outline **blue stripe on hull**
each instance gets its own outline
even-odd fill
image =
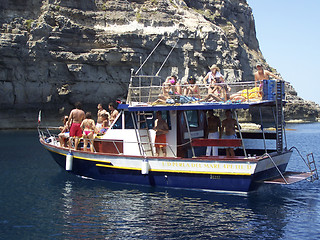
[[[73,162],[73,169],[71,172],[77,175],[83,176],[99,180],[103,180],[117,182],[138,184],[154,186],[172,187],[179,188],[198,189],[209,190],[226,191],[247,192],[253,189],[254,185],[252,185],[252,176],[238,175],[220,175],[200,174],[196,174],[164,172],[154,172],[150,171],[148,175],[142,175],[140,170],[132,170],[103,167],[97,167],[95,162],[75,158]],[[65,168],[66,157],[63,155],[49,151],[57,163],[63,168]]]

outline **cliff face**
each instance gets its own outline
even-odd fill
[[[228,82],[253,80],[253,68],[258,61],[268,67],[259,49],[252,12],[245,0],[120,0],[116,1],[96,0],[31,0],[27,1],[17,0],[10,0],[5,3],[0,3],[0,112],[0,128],[13,126],[18,123],[11,122],[12,115],[17,116],[25,125],[32,116],[32,122],[28,126],[34,125],[38,109],[42,109],[49,116],[67,113],[74,102],[79,100],[87,104],[88,108],[100,102],[106,103],[112,100],[126,95],[131,68],[136,70],[163,37],[163,40],[154,54],[143,68],[144,74],[156,74],[172,47],[177,43],[170,57],[159,74],[163,79],[168,75],[175,74],[181,79],[185,79],[190,75],[197,77],[203,76],[208,70],[208,65],[217,64],[222,68]],[[304,110],[302,114],[310,116]],[[317,112],[311,113],[314,117]],[[298,97],[293,97],[295,102]]]

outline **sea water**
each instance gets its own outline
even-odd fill
[[[313,183],[305,181],[290,186],[274,185],[267,185],[254,192],[247,194],[231,194],[159,188],[103,182],[80,178],[66,172],[55,163],[48,152],[38,143],[37,131],[0,131],[0,239],[189,239],[320,239],[320,180]],[[287,146],[296,146],[304,157],[308,153],[313,152],[320,169],[320,123],[287,125]],[[295,151],[287,170],[307,170],[303,162]]]

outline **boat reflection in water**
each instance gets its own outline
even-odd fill
[[[226,194],[178,189],[151,188],[136,185],[132,186],[125,184],[105,183],[90,181],[84,184],[84,180],[79,179],[74,181],[66,180],[63,199],[65,203],[64,217],[65,221],[64,234],[69,237],[89,238],[105,236],[117,238],[164,238],[168,237],[205,238],[235,238],[239,236],[257,236],[278,239],[283,237],[287,221],[287,212],[291,209],[285,207],[285,199],[289,198],[290,193],[284,195],[280,188],[276,186],[272,188],[265,187],[254,193],[246,194]]]

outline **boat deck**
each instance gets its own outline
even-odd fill
[[[276,184],[290,184],[298,182],[306,179],[312,176],[313,174],[310,172],[285,172],[283,175],[283,177],[279,176],[275,178],[263,181],[265,182],[263,183]]]

